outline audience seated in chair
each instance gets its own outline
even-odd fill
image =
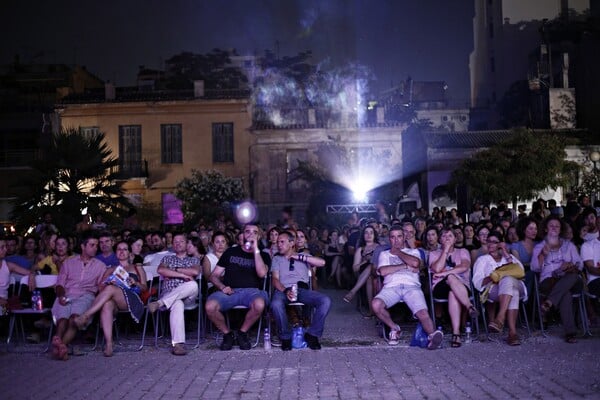
[[[432,295],[434,299],[447,299],[452,328],[452,347],[460,347],[461,343],[460,336],[461,315],[463,308],[467,310],[471,318],[477,318],[479,313],[470,300],[469,295],[469,288],[470,270],[471,261],[469,251],[465,249],[459,249],[454,247],[456,236],[451,226],[443,229],[440,233],[441,249],[431,252],[429,258],[430,268],[432,275]]]
[[[258,245],[258,239],[259,227],[254,224],[245,224],[243,231],[244,245],[231,247],[225,251],[210,276],[210,280],[217,290],[208,297],[205,307],[208,319],[224,334],[220,350],[231,350],[234,343],[234,335],[226,323],[224,313],[237,306],[243,306],[249,308],[247,312],[237,335],[238,344],[242,350],[249,350],[252,346],[248,337],[248,332],[254,323],[260,319],[265,308],[268,303],[268,295],[266,291],[260,289],[268,271],[268,254],[259,250]]]
[[[100,321],[104,335],[105,341],[104,355],[107,357],[113,356],[113,335],[112,328],[114,315],[119,311],[128,311],[135,322],[139,323],[143,315],[144,309],[144,305],[139,295],[141,291],[147,289],[147,281],[144,269],[129,262],[130,258],[130,247],[127,242],[121,241],[116,244],[116,256],[120,266],[128,272],[130,288],[121,287],[115,284],[102,284],[100,291],[94,300],[90,308],[76,318],[75,322],[80,329],[84,328],[95,313],[101,310]],[[116,267],[108,268],[104,276],[105,281],[115,271]]]
[[[325,294],[309,289],[311,276],[309,272],[310,266],[325,267],[325,260],[311,255],[294,252],[294,245],[295,240],[293,232],[285,231],[279,234],[277,242],[278,254],[272,259],[272,283],[274,290],[271,307],[281,341],[281,347],[284,352],[292,349],[291,331],[288,321],[286,310],[286,305],[293,301],[297,301],[315,309],[310,326],[306,331],[304,338],[310,348],[318,351],[321,347],[319,340],[323,333],[325,320],[329,312],[332,300]],[[292,284],[298,284],[297,300],[294,298],[291,289]]]
[[[565,334],[565,340],[569,343],[576,343],[576,328],[572,305],[572,293],[582,291],[582,283],[580,272],[583,267],[580,256],[575,245],[569,240],[562,238],[563,224],[557,215],[550,215],[543,224],[546,235],[543,241],[535,246],[531,262],[531,269],[540,274],[539,291],[547,297],[541,305],[542,314],[546,313],[553,307],[557,307],[560,312],[560,316]],[[586,249],[586,257],[589,261],[589,255]]]
[[[173,237],[174,255],[165,255],[156,271],[163,277],[161,291],[161,296],[159,300],[148,304],[148,310],[152,313],[156,312],[159,308],[164,307],[170,311],[169,319],[171,332],[172,354],[177,355],[184,355],[188,353],[185,347],[185,328],[184,311],[185,303],[195,302],[198,294],[199,288],[195,278],[201,273],[200,259],[187,255],[187,237],[182,233],[175,233]]]
[[[443,333],[435,329],[428,313],[426,301],[420,286],[419,275],[419,267],[420,263],[418,251],[404,247],[404,237],[402,226],[396,224],[390,228],[389,235],[391,249],[380,253],[378,263],[378,274],[384,277],[384,288],[373,298],[372,308],[376,316],[391,329],[388,344],[393,345],[398,345],[401,329],[392,319],[387,309],[401,301],[405,302],[413,314],[421,323],[428,336],[428,349],[435,349],[439,347],[443,339]]]
[[[52,353],[55,358],[64,360],[68,359],[68,351],[67,346],[75,338],[78,328],[75,322],[76,318],[90,308],[101,286],[106,269],[106,265],[95,257],[98,247],[98,239],[89,231],[84,234],[81,244],[81,254],[67,259],[63,264],[58,275],[56,289],[57,298],[52,308],[52,313],[57,325],[56,334],[52,339]]]
[[[488,329],[495,333],[502,333],[506,321],[509,331],[507,343],[512,346],[521,345],[516,326],[519,310],[519,300],[528,297],[524,283],[512,276],[503,276],[496,285],[491,276],[497,268],[507,264],[515,264],[525,272],[520,261],[514,257],[507,251],[506,246],[502,239],[502,234],[497,231],[492,231],[487,235],[486,242],[488,253],[478,257],[473,268],[473,284],[478,291],[486,293],[488,300],[499,304],[497,313],[494,306],[489,307],[489,320]]]

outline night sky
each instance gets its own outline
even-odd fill
[[[415,0],[216,0],[212,1],[148,0],[105,0],[101,1],[63,0],[42,1],[20,0],[1,0],[0,7],[3,23],[0,28],[0,64],[11,63],[18,53],[22,62],[82,64],[102,79],[114,81],[119,85],[133,85],[139,65],[160,70],[164,60],[182,51],[205,53],[214,48],[235,48],[240,55],[263,54],[265,49],[275,50],[277,42],[280,56],[294,55],[303,50],[313,50],[313,62],[334,67],[352,60],[367,65],[378,79],[375,89],[385,89],[409,76],[416,80],[442,80],[447,82],[452,100],[465,103],[469,95],[468,57],[473,47],[472,30],[473,0]]]

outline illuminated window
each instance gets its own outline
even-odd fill
[[[182,163],[182,124],[163,124],[161,127],[161,159],[162,163]]]
[[[213,160],[214,163],[219,163],[234,162],[234,151],[233,128],[233,123],[212,123],[212,138]]]

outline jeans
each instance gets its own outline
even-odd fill
[[[307,306],[314,307],[315,310],[310,327],[305,332],[317,337],[321,337],[324,329],[324,323],[330,309],[331,303],[331,299],[322,293],[312,290],[302,288],[298,288],[298,302],[304,303]],[[272,313],[280,333],[280,340],[291,340],[292,329],[289,325],[286,310],[286,305],[290,302],[284,293],[276,290],[273,295],[271,306]]]

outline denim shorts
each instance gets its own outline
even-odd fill
[[[207,301],[215,301],[219,303],[221,313],[229,310],[236,306],[241,306],[250,307],[251,303],[257,298],[262,298],[265,303],[265,308],[269,303],[268,295],[266,291],[255,288],[233,288],[234,291],[230,296],[220,291],[213,293],[208,297]]]

